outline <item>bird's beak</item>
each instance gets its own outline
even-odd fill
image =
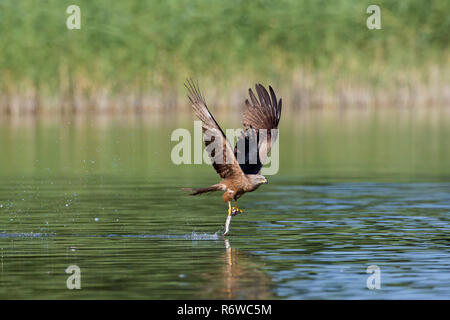
[[[265,184],[268,184],[268,180],[266,178],[265,180]]]

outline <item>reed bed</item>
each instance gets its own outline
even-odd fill
[[[186,105],[183,83],[188,76],[198,79],[209,102],[222,111],[241,106],[247,88],[256,82],[273,85],[283,97],[288,109],[327,107],[333,108],[450,105],[450,57],[449,53],[450,5],[449,1],[380,1],[382,30],[368,30],[366,25],[368,1],[305,1],[291,0],[269,1],[170,0],[166,1],[72,1],[50,0],[46,1],[4,0],[0,5],[0,114],[7,114],[137,113],[146,112],[173,113]],[[67,6],[77,4],[81,10],[81,30],[67,30]]]

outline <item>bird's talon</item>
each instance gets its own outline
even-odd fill
[[[242,210],[237,207],[232,207],[231,212],[231,216],[235,216],[242,213]]]

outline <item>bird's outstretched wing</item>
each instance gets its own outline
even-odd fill
[[[221,154],[216,154],[216,150],[213,148],[208,152],[212,162],[213,167],[222,179],[232,176],[244,175],[238,163],[231,146],[224,133],[210,112],[202,95],[197,84],[196,86],[192,80],[187,80],[185,86],[188,91],[188,97],[191,103],[196,116],[202,121],[202,127],[203,133],[207,132],[204,136],[204,140],[206,148],[217,139],[221,140],[216,144],[221,146]],[[212,133],[213,135],[209,135],[208,133]]]
[[[245,128],[238,140],[235,149],[235,156],[239,161],[241,168],[245,174],[258,174],[260,171],[272,146],[272,138],[274,142],[277,136],[277,132],[272,133],[272,129],[277,129],[281,114],[282,104],[282,99],[278,101],[274,91],[270,85],[269,87],[270,95],[267,91],[261,84],[256,84],[255,88],[258,98],[254,95],[253,91],[249,89],[250,102],[247,98],[245,102],[245,107],[243,115],[243,124]]]

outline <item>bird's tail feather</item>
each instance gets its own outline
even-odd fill
[[[182,189],[188,191],[192,191],[193,192],[189,195],[197,195],[199,194],[222,190],[221,186],[217,184],[204,188],[184,188]]]

